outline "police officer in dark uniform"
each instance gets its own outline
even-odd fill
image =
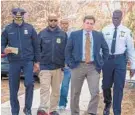
[[[110,113],[110,109],[112,101],[111,88],[113,85],[113,109],[114,115],[121,115],[121,105],[123,94],[123,90],[125,82],[126,72],[126,64],[127,64],[126,60],[126,56],[125,52],[127,52],[127,55],[131,64],[131,77],[134,75],[135,71],[135,52],[133,38],[131,35],[131,30],[121,24],[122,16],[122,11],[118,10],[115,10],[113,13],[112,21],[113,23],[109,25],[106,26],[102,31],[104,35],[104,37],[108,45],[109,49],[109,58],[104,65],[103,70],[103,92],[105,107],[103,113],[103,115],[109,115]]]
[[[6,26],[2,33],[1,46],[2,53],[3,53],[7,54],[9,62],[9,81],[10,95],[10,99],[12,115],[19,115],[20,106],[19,105],[18,97],[18,93],[20,81],[20,74],[22,70],[25,78],[24,83],[26,89],[25,90],[25,105],[24,110],[23,110],[26,115],[32,115],[31,113],[31,109],[33,98],[33,90],[34,84],[33,71],[35,71],[35,72],[39,70],[40,52],[39,46],[37,38],[37,34],[35,30],[32,25],[29,24],[24,22],[24,14],[27,12],[23,9],[19,8],[16,8],[12,9],[13,18],[13,22]]]

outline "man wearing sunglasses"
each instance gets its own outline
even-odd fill
[[[67,40],[67,36],[65,32],[61,30],[58,26],[58,17],[55,15],[57,14],[50,14],[48,18],[48,26],[40,32],[38,36],[41,49],[41,53],[40,70],[41,70],[39,74],[41,90],[40,91],[40,104],[39,108],[37,112],[37,115],[59,115],[57,111],[56,110],[58,105],[60,94],[60,86],[62,79],[62,73],[61,69],[65,66],[65,48]],[[50,106],[49,107],[48,102],[50,102]],[[50,86],[51,88],[51,95],[50,92]]]
[[[3,53],[7,54],[9,62],[9,81],[10,95],[10,99],[11,109],[12,115],[19,115],[20,106],[19,105],[18,97],[18,93],[20,82],[20,76],[21,70],[23,71],[25,80],[24,79],[24,84],[26,89],[25,96],[25,105],[24,110],[23,110],[26,115],[32,115],[31,113],[31,109],[33,97],[33,90],[34,84],[33,71],[35,71],[35,72],[39,70],[40,52],[40,48],[38,44],[37,35],[36,31],[35,30],[32,25],[29,24],[24,22],[24,14],[27,12],[23,9],[19,8],[14,8],[13,10],[12,8],[13,21],[12,23],[6,26],[2,33],[1,40],[1,49]]]
[[[109,25],[104,28],[103,27],[102,33],[103,31],[104,36],[109,48],[109,57],[108,61],[106,61],[103,67],[103,84],[102,89],[103,87],[103,92],[105,107],[103,113],[103,115],[108,115],[110,114],[110,110],[112,103],[111,87],[113,86],[113,111],[114,115],[121,115],[121,105],[123,94],[123,90],[125,82],[126,72],[126,63],[127,65],[126,57],[126,53],[128,57],[130,62],[131,62],[131,77],[134,75],[135,71],[135,52],[133,38],[130,30],[126,27],[121,24],[122,16],[122,11],[120,10],[115,10],[113,13],[112,20],[112,24]]]

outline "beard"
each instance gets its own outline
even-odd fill
[[[49,25],[49,27],[53,29],[57,27],[55,24],[55,26]]]

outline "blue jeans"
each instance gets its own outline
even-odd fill
[[[33,70],[33,62],[31,61],[17,61],[13,62],[10,62],[9,65],[9,82],[10,96],[10,100],[12,115],[17,114],[19,114],[20,107],[18,99],[18,92],[20,84],[20,76],[21,70],[23,70],[25,81],[24,79],[25,91],[25,108],[29,110],[31,109],[33,97],[33,89],[34,85]]]
[[[64,77],[62,82],[61,91],[60,97],[59,106],[63,106],[66,107],[67,101],[68,92],[69,88],[69,84],[71,76],[71,73],[69,68],[64,68]]]

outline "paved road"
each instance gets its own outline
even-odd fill
[[[87,106],[90,99],[90,96],[88,88],[87,81],[84,81],[84,86],[83,84],[80,100],[80,108],[81,112],[80,115],[83,115],[86,110],[87,110]],[[32,115],[36,115],[36,112],[40,102],[40,98],[39,95],[40,89],[36,89],[35,91],[34,89],[34,96],[32,108]],[[8,100],[7,102],[6,102],[2,104],[1,105],[1,115],[11,115],[10,110],[10,104]],[[60,113],[60,115],[70,115],[70,89],[69,91],[68,100],[68,104],[65,112]],[[24,96],[25,98],[24,94],[18,97],[19,99],[20,104],[21,108],[20,115],[24,115],[24,112],[23,114],[22,110],[24,106]],[[103,101],[102,104],[101,103],[98,109],[100,109],[101,112],[103,108],[102,105],[103,107]],[[101,85],[101,79],[100,82],[100,94],[102,91],[101,87],[102,83]],[[129,80],[128,74],[127,76],[127,80]],[[98,113],[98,115],[102,115],[102,113]]]
[[[81,114],[85,113],[84,112],[87,108],[88,103],[90,98],[90,96],[88,88],[87,81],[84,81],[84,83],[81,94],[80,100],[80,104]],[[39,105],[40,100],[39,95],[40,89],[36,89],[35,91],[34,89],[34,97],[33,101],[32,110],[33,115],[36,115],[36,112]],[[10,110],[10,104],[8,100],[7,102],[6,102],[2,104],[1,105],[1,115],[11,115]],[[70,89],[69,91],[68,100],[68,104],[65,112],[62,112],[61,115],[70,115],[70,97],[69,99],[70,95]],[[24,94],[20,96],[19,95],[19,100],[21,108],[20,115],[24,115],[24,112],[23,114],[22,110],[24,106],[24,96],[25,98]],[[101,82],[100,84],[100,92],[101,90]]]

